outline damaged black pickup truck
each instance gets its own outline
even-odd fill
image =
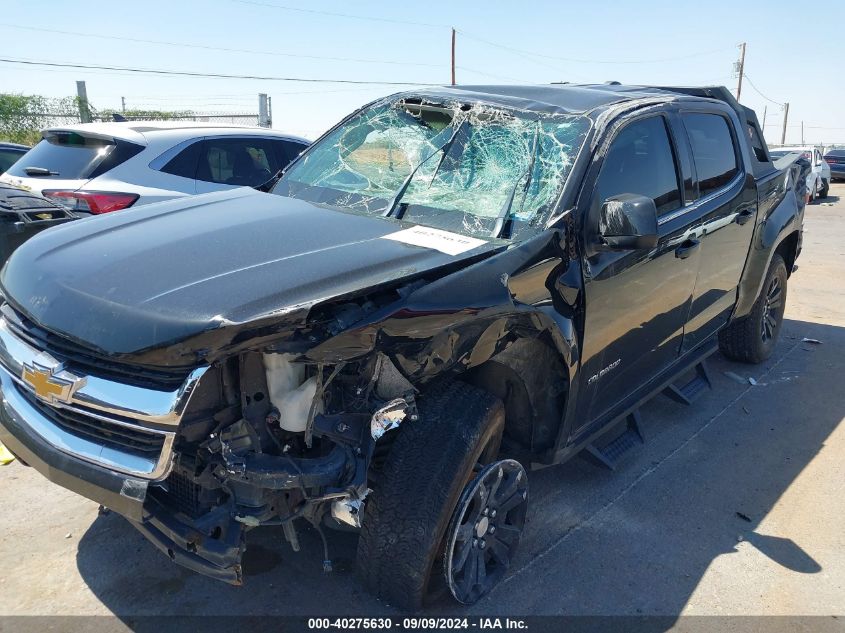
[[[25,243],[2,271],[0,442],[48,478],[123,515],[173,561],[228,583],[240,584],[248,529],[275,524],[295,551],[308,523],[322,537],[329,569],[332,543],[323,536],[326,527],[360,530],[357,565],[366,588],[394,605],[414,609],[445,587],[463,604],[478,600],[505,575],[524,524],[528,500],[526,469],[555,464],[583,452],[609,464],[629,442],[638,405],[667,388],[679,398],[691,397],[697,381],[675,384],[718,348],[733,359],[756,363],[769,357],[781,326],[788,279],[801,246],[803,208],[791,169],[773,167],[754,112],[738,104],[725,89],[552,85],[548,86],[439,88],[402,93],[368,104],[331,129],[286,170],[269,194],[246,189],[185,199],[56,227]]]

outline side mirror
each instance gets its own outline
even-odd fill
[[[606,245],[615,249],[649,249],[655,247],[658,241],[658,227],[656,206],[653,199],[638,194],[620,194],[606,199],[602,204],[599,225],[599,233]]]

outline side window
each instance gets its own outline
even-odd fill
[[[281,168],[284,167],[297,157],[307,146],[303,144],[292,141],[283,140],[273,141]]]
[[[766,155],[766,151],[764,148],[764,142],[761,135],[755,125],[748,123],[748,129],[749,139],[757,161],[762,162],[768,162],[768,159]]]
[[[634,122],[625,127],[612,142],[597,181],[593,201],[595,212],[608,197],[625,193],[638,194],[654,199],[659,215],[678,209],[681,201],[675,158],[663,116],[656,116]]]
[[[730,182],[739,171],[737,157],[732,136],[726,119],[722,116],[714,114],[686,113],[682,115],[688,133],[699,183],[699,195],[703,197],[723,187]]]
[[[196,178],[197,163],[202,143],[198,141],[186,147],[163,166],[160,171],[174,175],[192,179]]]
[[[203,181],[239,186],[257,186],[269,180],[281,165],[273,146],[273,142],[265,139],[235,138],[207,139],[203,144],[200,154],[196,178]]]

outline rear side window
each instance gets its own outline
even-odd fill
[[[604,162],[597,182],[593,205],[596,211],[606,199],[612,196],[626,193],[642,195],[654,199],[659,215],[678,209],[681,200],[674,154],[663,117],[657,116],[633,122],[625,127],[612,142]]]
[[[0,149],[0,173],[7,171],[15,162],[23,156],[25,152],[19,150],[5,149]]]
[[[267,139],[206,139],[200,149],[196,178],[203,181],[240,186],[258,186],[269,180],[278,170],[286,165],[288,161],[276,151],[275,143]]]
[[[740,170],[732,136],[726,119],[720,115],[697,113],[684,113],[683,118],[690,142],[699,183],[699,195],[703,197],[727,185]]]
[[[19,160],[9,171],[10,175],[23,178],[36,176],[42,179],[87,179],[103,173],[141,151],[143,147],[132,143],[120,142],[120,147],[113,141],[85,136],[75,132],[61,131],[50,133],[26,154],[23,160]],[[31,169],[27,174],[27,168],[41,168],[38,174]],[[50,172],[48,176],[45,170]]]
[[[196,178],[199,157],[202,146],[202,141],[197,141],[189,145],[183,149],[160,169],[163,172],[178,176],[192,179]]]

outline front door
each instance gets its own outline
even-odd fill
[[[673,142],[667,118],[661,114],[633,120],[620,129],[612,139],[594,185],[585,217],[584,290],[586,318],[582,348],[582,390],[579,395],[577,421],[573,435],[578,434],[678,358],[699,261],[699,243],[684,208],[684,197],[680,185],[677,145]],[[601,244],[597,231],[601,205],[608,197],[625,193],[639,194],[655,199],[660,234],[658,245],[652,249],[610,250]]]

